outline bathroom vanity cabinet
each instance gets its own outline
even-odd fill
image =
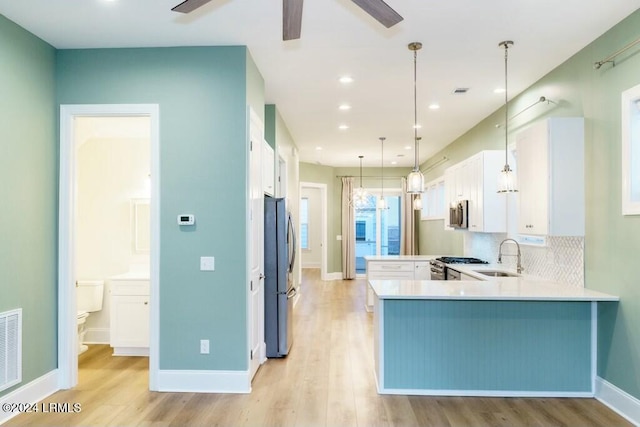
[[[150,318],[150,279],[141,279],[127,278],[125,279],[112,279],[111,283],[110,344],[114,349],[113,356],[148,356],[149,352]]]

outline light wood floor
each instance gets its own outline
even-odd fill
[[[71,390],[61,391],[48,398],[46,402],[82,404],[82,412],[59,414],[23,414],[9,421],[8,425],[96,426],[101,425],[126,426],[302,426],[540,426],[631,426],[628,422],[594,399],[545,399],[382,396],[377,394],[373,377],[372,336],[372,316],[364,310],[364,285],[362,281],[320,281],[317,270],[305,270],[303,276],[302,297],[295,309],[295,338],[291,353],[285,360],[270,359],[259,370],[253,382],[253,392],[248,395],[179,393],[156,393],[148,391],[148,363],[146,358],[112,357],[108,346],[94,346],[80,357],[79,385]]]

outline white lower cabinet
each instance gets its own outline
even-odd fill
[[[150,318],[150,311],[149,280],[112,280],[111,285],[110,344],[114,349],[114,355],[123,356],[148,356],[149,352]]]
[[[411,260],[395,260],[391,261],[373,260],[367,260],[367,274],[366,297],[366,303],[365,308],[369,311],[373,311],[374,295],[373,291],[368,284],[368,280],[383,279],[414,280],[430,280],[430,265],[428,260],[421,261]]]

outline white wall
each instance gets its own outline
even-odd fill
[[[109,325],[110,295],[108,278],[135,269],[149,269],[149,253],[135,253],[133,245],[132,198],[149,198],[150,148],[150,138],[119,138],[90,136],[80,142],[78,150],[78,174],[77,181],[78,201],[77,210],[76,273],[78,280],[89,279],[105,280],[105,289],[103,310],[91,314],[87,321],[87,342],[109,343]],[[140,120],[148,120],[148,118],[136,118]]]
[[[308,220],[309,228],[308,232],[309,242],[309,248],[301,251],[302,268],[320,268],[322,259],[321,233],[322,229],[322,219],[321,190],[318,188],[302,187],[300,198],[308,198]]]

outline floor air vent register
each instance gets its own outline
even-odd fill
[[[22,324],[22,308],[0,313],[0,391],[1,391],[21,382],[21,346]]]

